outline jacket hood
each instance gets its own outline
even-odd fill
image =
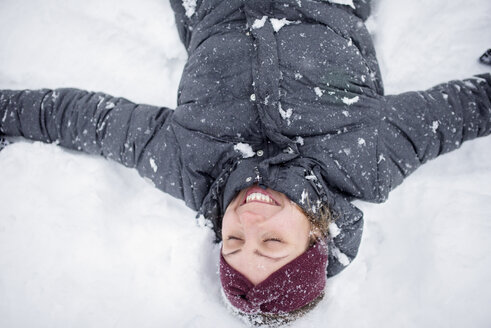
[[[343,270],[354,259],[357,254],[363,230],[363,213],[357,208],[344,196],[330,190],[322,177],[322,172],[320,167],[308,159],[299,157],[294,154],[284,152],[260,162],[260,157],[244,158],[228,164],[216,180],[202,203],[200,213],[212,222],[217,242],[221,242],[221,229],[223,215],[228,205],[240,191],[254,184],[281,192],[285,194],[305,211],[315,216],[321,206],[326,203],[333,214],[334,220],[329,227],[330,233],[327,241],[328,249],[328,258],[327,277],[333,276]]]

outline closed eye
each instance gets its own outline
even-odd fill
[[[275,242],[282,243],[282,240],[281,240],[277,238],[269,238],[264,241],[265,242]]]
[[[259,256],[263,257],[276,262],[283,259],[288,257],[288,255],[283,256],[279,257],[271,257],[263,254],[257,250],[255,250],[254,253]],[[240,253],[242,249],[238,249],[234,251],[227,254],[223,254],[224,257],[226,257],[230,256],[234,254]]]
[[[229,240],[237,240],[242,241],[242,239],[234,236],[230,236],[226,239]]]

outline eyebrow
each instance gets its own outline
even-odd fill
[[[274,261],[278,261],[284,258],[288,257],[288,255],[282,256],[284,257],[279,257],[277,258],[268,256],[263,254],[258,250],[256,249],[254,252],[254,254]],[[224,257],[227,257],[231,255],[239,253],[241,250],[242,249],[238,249],[232,252],[227,254],[223,254]]]

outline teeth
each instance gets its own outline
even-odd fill
[[[253,193],[247,196],[246,200],[246,204],[247,203],[251,201],[259,201],[267,203],[274,204],[274,201],[267,195],[260,193],[259,193],[255,192],[257,193]]]

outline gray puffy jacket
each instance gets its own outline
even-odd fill
[[[349,202],[355,198],[377,203],[386,200],[389,192],[424,162],[459,147],[463,141],[489,134],[491,129],[491,76],[486,74],[462,81],[452,81],[424,91],[384,96],[381,78],[372,42],[363,22],[369,12],[368,0],[355,0],[355,9],[319,0],[204,0],[190,1],[171,0],[181,38],[189,54],[180,85],[177,109],[135,104],[125,99],[73,89],[26,91],[0,91],[0,132],[6,135],[21,136],[105,156],[129,167],[136,167],[140,174],[151,179],[159,189],[185,201],[188,206],[211,219],[219,240],[222,213],[237,191],[256,183],[284,193],[307,211],[315,214],[320,204],[326,202],[335,214],[336,234],[331,236],[328,276],[332,276],[344,268],[356,255],[362,234],[362,213]]]

